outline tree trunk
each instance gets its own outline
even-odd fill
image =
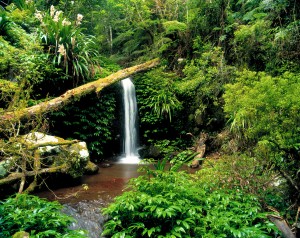
[[[4,178],[0,179],[0,185],[2,185],[7,184],[16,180],[17,180],[28,177],[44,174],[53,173],[65,172],[68,170],[68,166],[65,164],[62,165],[54,167],[44,168],[37,171],[33,171],[15,172],[11,173],[11,174]],[[20,192],[24,191],[23,190],[23,186],[21,190]]]
[[[147,70],[156,66],[159,64],[159,59],[153,59],[155,60],[148,61],[142,64],[130,67],[119,71],[108,76],[89,83],[85,84],[73,89],[69,90],[62,95],[48,101],[37,104],[37,105],[20,110],[12,112],[7,112],[0,116],[0,124],[6,121],[11,120],[18,120],[27,119],[33,116],[61,109],[64,106],[76,99],[77,100],[81,97],[87,94],[94,93],[92,92],[98,93],[104,88],[110,85],[135,73]]]
[[[272,215],[268,215],[268,217],[276,226],[282,233],[283,237],[288,238],[296,238],[295,234],[292,231],[286,221],[282,218],[278,216]]]

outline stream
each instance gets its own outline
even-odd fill
[[[126,78],[121,81],[123,100],[124,116],[123,121],[124,125],[123,138],[123,153],[119,163],[112,163],[111,166],[104,166],[109,164],[104,163],[99,165],[100,169],[97,175],[84,176],[75,186],[58,188],[53,191],[48,188],[48,191],[38,193],[37,195],[52,201],[57,200],[64,205],[63,212],[75,218],[77,222],[71,225],[71,229],[79,229],[88,230],[90,238],[100,237],[106,217],[101,214],[101,208],[106,207],[114,198],[122,193],[128,180],[139,175],[137,171],[138,167],[138,163],[140,160],[138,152],[138,118],[135,88],[130,78]],[[60,186],[65,182],[62,178]]]
[[[87,230],[90,238],[99,238],[103,230],[103,226],[107,218],[101,214],[101,208],[106,207],[109,203],[113,201],[113,198],[123,193],[126,185],[130,178],[137,177],[142,174],[136,171],[140,165],[136,164],[112,163],[110,167],[104,168],[100,165],[99,173],[95,175],[89,175],[83,176],[81,180],[75,185],[61,187],[51,191],[49,190],[43,191],[36,193],[39,197],[47,199],[51,201],[58,201],[64,205],[63,212],[75,218],[77,222],[72,224],[70,228],[73,229],[78,229]],[[183,169],[190,173],[197,171],[186,166]],[[84,186],[88,186],[88,189],[84,190]]]
[[[63,187],[50,191],[49,190],[36,193],[40,197],[45,198],[51,201],[57,200],[64,205],[63,212],[75,218],[77,222],[72,224],[70,228],[73,229],[80,229],[87,230],[90,238],[99,238],[102,231],[103,225],[106,219],[106,217],[101,214],[101,209],[109,204],[113,199],[115,197],[121,194],[124,190],[126,184],[130,178],[137,177],[140,175],[137,171],[139,165],[135,164],[122,164],[116,163],[111,166],[103,169],[100,164],[99,174],[83,176],[78,185],[67,187]],[[88,189],[83,189],[86,184]]]

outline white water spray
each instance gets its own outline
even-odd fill
[[[135,89],[134,85],[130,79],[131,78],[127,78],[123,80],[122,79],[121,83],[123,90],[123,95],[124,117],[124,132],[123,147],[123,151],[124,157],[121,158],[120,163],[137,163],[140,161],[138,151],[138,144],[137,121],[138,115],[136,98]]]

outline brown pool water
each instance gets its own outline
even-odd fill
[[[62,187],[51,190],[51,184],[48,190],[36,193],[39,197],[46,198],[52,201],[56,200],[63,204],[64,204],[63,212],[73,217],[76,221],[71,224],[70,229],[82,229],[88,231],[88,238],[97,238],[102,237],[101,235],[105,221],[107,220],[107,216],[102,214],[102,208],[106,207],[113,199],[115,197],[122,194],[130,178],[137,177],[142,174],[137,171],[140,165],[136,164],[128,164],[112,163],[110,167],[104,168],[100,165],[99,174],[93,175],[83,176],[77,185],[70,186],[70,184]],[[186,166],[186,167],[182,168],[190,173],[197,171]],[[62,185],[65,181],[61,181]]]
[[[88,201],[97,200],[101,199],[104,202],[109,202],[115,197],[119,195],[123,192],[126,185],[130,178],[137,177],[142,173],[137,172],[139,165],[137,164],[123,164],[113,163],[110,167],[104,168],[100,166],[98,174],[92,175],[87,175],[83,176],[79,184],[74,186],[69,187],[63,187],[52,190],[50,186],[48,190],[36,193],[39,197],[46,198],[52,201],[57,200],[61,203],[76,203],[83,200]]]

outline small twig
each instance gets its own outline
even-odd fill
[[[79,190],[73,193],[68,194],[63,197],[57,196],[54,191],[50,189],[46,182],[44,180],[44,183],[47,189],[54,195],[55,199],[60,200],[68,199],[69,198],[73,197],[77,197],[79,193],[83,192],[83,191],[88,189],[88,186],[86,184],[82,184],[83,187]]]
[[[295,226],[297,227],[298,220],[300,211],[300,207],[298,207],[298,208],[295,221]]]

